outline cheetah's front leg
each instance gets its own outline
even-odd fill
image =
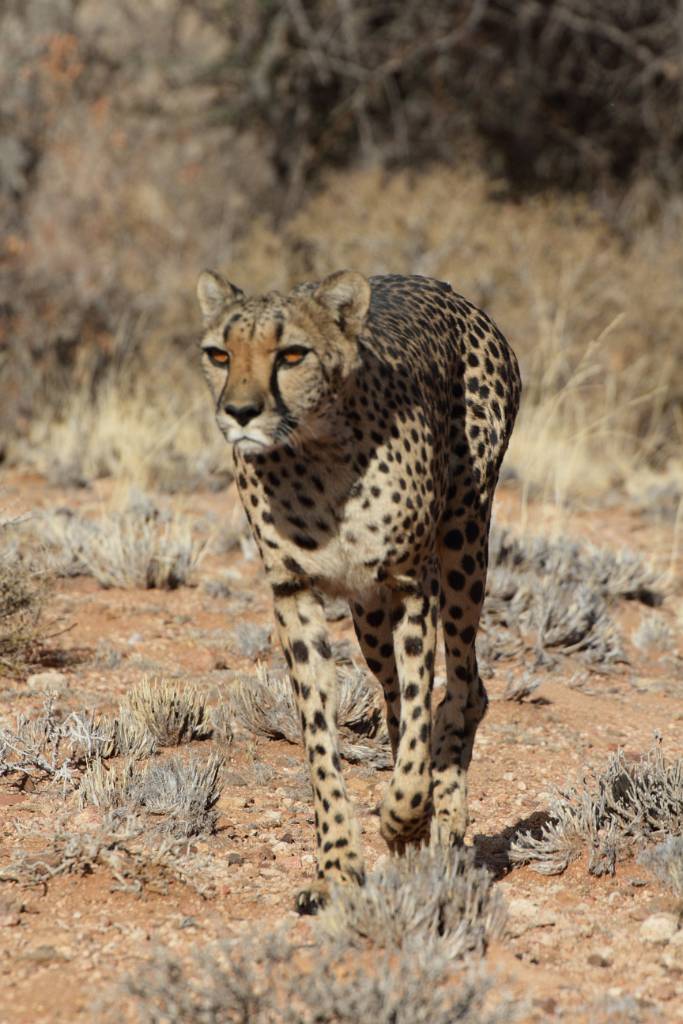
[[[319,884],[297,896],[297,907],[301,913],[314,913],[324,901],[328,882],[363,883],[364,873],[359,828],[344,785],[338,751],[336,720],[337,697],[336,669],[327,635],[323,609],[317,597],[308,589],[296,589],[295,582],[274,586],[275,612],[281,642],[290,672],[300,714],[305,748],[310,770],[314,799]]]
[[[435,573],[430,573],[412,592],[395,594],[394,599],[394,647],[399,679],[401,700],[399,738],[393,775],[389,788],[382,802],[380,831],[390,847],[400,852],[406,843],[418,841],[425,837],[431,811],[431,760],[430,756],[431,704],[439,597],[439,584]]]

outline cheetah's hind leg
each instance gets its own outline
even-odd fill
[[[477,670],[475,643],[485,592],[488,534],[488,510],[479,522],[474,515],[460,519],[446,515],[441,540],[442,615],[447,679],[444,699],[436,710],[432,749],[433,795],[435,821],[432,830],[432,841],[447,846],[462,843],[468,824],[467,793],[467,777],[476,731],[487,707],[487,696]]]

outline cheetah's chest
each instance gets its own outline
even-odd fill
[[[347,464],[329,465],[282,460],[275,467],[262,464],[257,473],[247,471],[238,475],[239,490],[268,573],[277,576],[292,573],[314,579],[322,588],[334,593],[359,594],[372,590],[378,583],[408,576],[433,550],[435,529],[441,512],[443,491],[435,460],[424,466],[419,474],[387,470],[381,457],[359,474]]]

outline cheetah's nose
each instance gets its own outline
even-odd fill
[[[263,411],[263,403],[239,406],[229,404],[224,407],[224,412],[235,419],[240,426],[245,426]]]

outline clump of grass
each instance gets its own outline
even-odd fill
[[[452,959],[473,952],[483,955],[489,942],[502,933],[505,920],[504,906],[498,892],[492,889],[492,877],[485,868],[475,866],[473,851],[465,848],[445,850],[439,847],[424,847],[418,850],[409,849],[403,857],[387,857],[383,864],[369,875],[363,887],[339,886],[334,889],[332,898],[315,920],[323,933],[339,941],[354,943],[364,939],[389,951],[400,949],[440,952]]]
[[[114,742],[110,753],[103,752],[99,755],[103,758],[120,755],[140,759],[148,757],[157,750],[157,739],[147,726],[146,722],[131,711],[130,707],[124,703],[119,708],[113,721],[114,729]]]
[[[210,716],[213,740],[224,746],[226,746],[232,743],[234,736],[232,721],[229,711],[223,703],[210,709]]]
[[[144,679],[129,692],[121,710],[133,728],[137,727],[138,731],[146,730],[160,747],[174,746],[194,740],[207,738],[211,735],[212,727],[205,700],[197,691],[191,688],[180,688],[169,681]]]
[[[284,739],[293,744],[300,744],[302,737],[300,721],[291,682],[287,676],[271,674],[263,665],[259,665],[256,676],[238,676],[231,685],[226,704],[228,714],[238,724],[247,731],[273,739]],[[391,767],[391,756],[387,747],[388,739],[377,697],[377,691],[369,685],[367,678],[362,672],[338,670],[337,718],[340,740],[339,752],[343,758],[355,763],[367,763],[379,768]],[[379,747],[366,741],[375,739]],[[360,735],[365,742],[357,742]]]
[[[41,619],[50,585],[50,575],[37,569],[22,558],[9,533],[13,523],[0,523],[0,669],[7,674],[14,675],[22,673],[30,663],[36,660],[44,637],[44,631]]]
[[[136,782],[133,792],[135,800],[150,814],[164,816],[166,828],[178,837],[188,837],[199,834],[215,832],[217,817],[215,806],[221,794],[220,774],[223,764],[223,758],[213,755],[206,761],[202,762],[195,758],[185,761],[175,756],[163,761],[152,762]]]
[[[593,875],[613,874],[618,859],[630,851],[636,843],[668,835],[680,835],[683,831],[683,759],[667,762],[658,744],[637,762],[628,762],[621,751],[611,756],[606,768],[590,785],[585,780],[581,786],[558,793],[550,805],[550,820],[535,833],[523,833],[511,844],[510,859],[516,863],[529,863],[532,869],[544,874],[562,873],[569,863],[588,851],[588,870]]]
[[[75,784],[76,774],[94,759],[109,757],[120,751],[116,726],[111,720],[91,713],[74,712],[63,718],[56,712],[53,699],[48,699],[45,704],[42,713],[32,719],[19,714],[13,727],[0,726],[0,777],[6,777],[21,787],[30,779],[35,782],[49,780],[59,781],[66,787]]]
[[[617,552],[579,543],[565,537],[529,536],[520,537],[494,525],[490,537],[490,567],[512,569],[517,574],[531,573],[537,576],[549,577],[575,584],[584,582],[604,597],[622,598],[640,601],[648,605],[658,605],[662,602],[661,576],[635,552],[624,550]]]
[[[539,686],[541,681],[538,677],[534,677],[530,672],[526,671],[517,677],[509,677],[503,695],[503,699],[520,703],[529,698],[536,690]]]
[[[633,635],[633,640],[636,646],[643,650],[655,649],[660,652],[671,650],[674,644],[674,634],[667,622],[653,614],[643,618]]]
[[[382,958],[369,969],[356,960],[345,962],[336,949],[316,948],[308,963],[299,960],[299,948],[283,935],[278,933],[259,939],[227,943],[196,951],[192,966],[187,968],[166,953],[157,957],[126,982],[126,993],[135,1000],[139,1024],[195,1024],[241,1022],[252,1024],[424,1024],[501,1024],[517,1020],[522,1007],[503,992],[496,1007],[490,1007],[491,983],[480,972],[464,971],[458,984],[454,984],[452,964],[442,956],[424,956],[418,951]]]
[[[636,600],[651,606],[661,603],[663,597],[658,574],[633,552],[614,553],[580,545],[565,538],[518,537],[505,530],[494,528],[491,533],[489,575],[483,621],[484,629],[481,650],[486,660],[526,653],[534,657],[536,667],[555,668],[560,657],[577,656],[590,664],[609,664],[625,660],[623,642],[609,612],[617,600]]]
[[[149,499],[135,501],[122,511],[109,512],[97,520],[87,519],[63,510],[42,516],[36,523],[41,540],[45,545],[55,571],[62,575],[91,575],[105,588],[120,588],[175,589],[189,582],[202,557],[205,542],[196,535],[190,521],[177,515],[164,512]]]
[[[657,846],[643,850],[639,858],[640,862],[656,874],[672,890],[677,898],[682,901],[681,906],[683,910],[683,835],[669,836]]]
[[[214,807],[220,795],[221,789],[219,778],[223,762],[222,758],[214,756],[203,762],[195,758],[185,761],[175,756],[162,761],[149,763],[144,769],[137,769],[131,760],[119,768],[107,768],[101,760],[95,761],[84,773],[79,790],[79,798],[82,806],[90,804],[102,810],[123,809],[133,812],[145,811],[150,815],[163,817],[162,829],[180,838],[214,831],[217,817]]]
[[[42,713],[32,718],[20,714],[13,726],[0,726],[0,778],[6,776],[21,787],[29,777],[34,781],[57,780],[68,786],[76,785],[77,774],[88,768],[108,779],[107,786],[121,787],[114,783],[115,773],[107,773],[101,762],[119,755],[136,760],[148,757],[160,746],[171,746],[209,737],[212,733],[213,726],[204,698],[192,689],[181,689],[168,682],[144,680],[131,690],[115,715],[100,715],[90,711],[73,712],[65,717],[59,716],[51,699],[45,703]],[[104,806],[119,806],[113,799]]]

